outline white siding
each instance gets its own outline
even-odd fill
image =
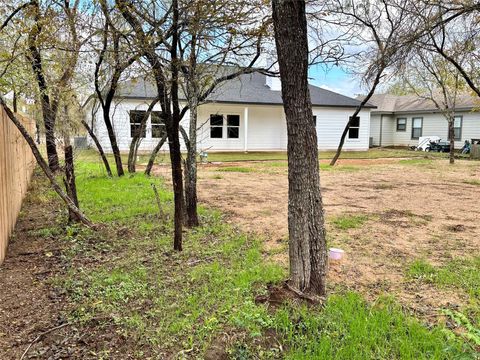
[[[381,120],[381,116],[379,115],[371,115],[370,126],[370,136],[373,140],[372,145],[375,146],[379,146],[380,144],[381,136],[380,138],[381,125],[380,127]]]
[[[228,105],[212,104],[208,105],[200,106],[198,111],[197,128],[200,128],[197,135],[197,145],[199,150],[215,150],[236,151],[244,149],[245,125],[244,112],[244,106]],[[226,128],[223,129],[223,139],[210,138],[210,124],[209,120],[211,114],[234,115],[240,115],[240,121],[239,138],[237,139],[227,138]],[[249,122],[249,127],[251,126],[251,122]]]
[[[287,132],[284,112],[282,106],[266,105],[241,105],[219,104],[209,104],[200,106],[198,114],[198,150],[221,151],[243,151],[245,147],[245,108],[248,107],[248,151],[277,150],[287,150]],[[317,117],[318,148],[322,150],[337,148],[343,129],[354,109],[349,109],[314,107],[313,112]],[[120,151],[127,152],[131,141],[129,111],[134,110],[147,110],[148,102],[129,100],[118,103],[112,113],[114,127]],[[210,139],[210,125],[209,120],[210,114],[236,114],[240,116],[239,139],[228,139],[225,130],[222,139]],[[370,122],[370,110],[365,110],[360,113],[360,124],[359,139],[346,139],[344,147],[345,150],[367,150],[369,146]],[[99,110],[95,124],[94,130],[106,152],[111,152],[108,134]],[[147,123],[146,137],[141,141],[140,151],[152,150],[160,139],[152,139],[150,118]],[[189,111],[181,122],[187,133],[189,125]],[[160,107],[156,105],[153,111],[159,111]],[[182,149],[184,147],[182,138]]]
[[[385,114],[384,116],[383,114],[382,125],[382,137],[381,146],[391,146],[395,145],[394,139],[395,135],[396,127],[396,120],[395,116]]]
[[[335,150],[338,146],[342,133],[350,117],[354,111],[353,109],[322,108],[316,107],[312,111],[317,117],[318,146],[320,150]],[[369,146],[370,126],[370,110],[365,110],[360,112],[360,124],[359,139],[350,139],[346,138],[344,146],[344,150],[368,150]]]

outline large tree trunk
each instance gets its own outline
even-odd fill
[[[90,227],[94,225],[80,210],[74,203],[70,197],[63,191],[56,180],[55,176],[42,156],[33,139],[23,125],[16,117],[7,105],[2,97],[0,95],[0,106],[4,108],[8,116],[20,132],[31,149],[34,156],[38,164],[49,180],[54,190],[66,204],[69,210],[71,210],[78,218],[82,223]]]
[[[320,186],[317,138],[313,122],[312,110],[307,78],[308,64],[308,54],[307,27],[304,1],[273,0],[272,5],[276,45],[282,83],[282,95],[287,124],[288,142],[288,163],[289,199],[288,212],[290,276],[291,285],[303,292],[321,295],[326,294],[326,273],[327,257],[323,207]]]
[[[197,135],[197,124],[198,108],[196,104],[190,104],[190,120],[188,141],[186,141],[187,147],[187,157],[185,163],[185,201],[187,221],[187,226],[192,227],[198,226],[199,222],[197,208],[197,166],[196,155],[197,149],[196,145],[197,141],[196,137]]]
[[[455,139],[454,122],[454,118],[448,121],[449,142],[450,142],[449,162],[450,164],[454,164],[455,160]]]
[[[112,172],[109,163],[102,146],[101,145],[93,130],[88,124],[85,120],[82,119],[82,124],[85,128],[94,142],[102,160],[104,164],[106,170],[109,177],[112,177]]]

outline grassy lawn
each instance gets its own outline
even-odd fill
[[[269,297],[271,286],[280,286],[287,275],[286,269],[265,260],[258,239],[226,224],[220,212],[201,208],[201,227],[185,231],[184,250],[181,254],[172,251],[172,195],[159,178],[149,178],[139,174],[110,179],[105,177],[98,164],[82,160],[77,165],[78,188],[81,205],[93,221],[103,224],[101,230],[94,231],[74,226],[59,230],[58,221],[36,231],[38,236],[58,236],[69,245],[64,257],[69,266],[66,273],[52,280],[52,284],[66,292],[71,304],[67,318],[80,326],[96,324],[94,330],[103,333],[111,331],[129,339],[127,354],[134,358],[222,358],[218,353],[212,353],[212,348],[221,348],[225,356],[236,359],[446,359],[475,357],[470,341],[458,336],[443,326],[427,327],[399,307],[392,297],[381,297],[374,303],[367,303],[359,294],[340,290],[330,295],[324,306],[307,306],[291,300],[281,305],[270,306],[255,299]],[[344,229],[360,226],[367,218],[346,217],[336,219],[334,225]],[[163,216],[159,211],[154,198],[152,183],[159,189]],[[105,348],[94,353],[97,358],[109,358],[115,349]],[[412,277],[418,277],[418,270],[412,270]],[[54,195],[47,191],[53,202]],[[427,267],[428,274],[434,271]]]
[[[448,158],[448,154],[418,152],[405,149],[375,148],[366,151],[344,151],[339,159],[368,159],[391,158],[422,158],[426,156],[430,158]],[[208,152],[208,161],[213,162],[259,161],[287,160],[287,156],[286,152],[264,152]],[[85,151],[81,151],[79,155],[83,161],[99,161],[98,153],[92,149]],[[334,155],[335,151],[319,151],[319,159],[324,160],[330,160]],[[168,153],[160,153],[157,158],[157,162],[170,162]],[[146,164],[149,158],[149,154],[139,154],[139,164]],[[107,155],[112,166],[114,166],[114,162],[113,155]],[[122,159],[125,165],[128,155],[122,154]],[[459,154],[460,157],[465,157]]]

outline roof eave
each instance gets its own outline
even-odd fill
[[[265,102],[256,102],[234,101],[218,101],[213,100],[203,103],[206,104],[231,104],[254,105],[260,105],[279,106],[283,106],[283,103]],[[358,107],[358,105],[353,105],[331,104],[324,104],[312,103],[312,106],[316,107],[343,108],[351,108],[353,109]],[[148,100],[154,101],[155,97],[139,96],[115,96],[114,99],[127,100],[139,100],[143,101]],[[363,109],[374,109],[377,107],[368,103],[367,105],[363,106]],[[186,99],[181,98],[180,100],[186,101]]]

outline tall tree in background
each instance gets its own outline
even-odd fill
[[[168,138],[174,197],[174,250],[182,251],[183,205],[183,181],[181,152],[179,134],[180,121],[182,117],[180,106],[179,89],[179,83],[180,63],[178,53],[180,31],[179,16],[179,5],[177,0],[173,0],[170,5],[160,2],[151,3],[151,6],[146,6],[142,3],[130,0],[115,0],[116,6],[133,31],[132,40],[133,45],[139,55],[145,58],[153,74]]]
[[[288,167],[289,195],[288,215],[290,276],[291,286],[303,292],[325,296],[326,290],[326,269],[327,263],[326,234],[320,184],[317,140],[308,85],[308,45],[305,1],[273,0],[272,3],[275,38],[282,85],[282,95],[287,124],[288,144]]]
[[[436,52],[432,52],[420,47],[416,47],[412,54],[405,62],[401,68],[402,77],[408,85],[410,92],[414,93],[419,97],[433,103],[437,110],[444,116],[447,121],[448,127],[448,138],[450,145],[450,154],[449,158],[450,164],[454,163],[455,140],[456,136],[455,131],[455,114],[457,101],[462,94],[464,87],[464,81],[460,73],[456,71],[453,65]]]
[[[424,32],[423,36],[419,42],[421,47],[430,51],[436,52],[448,62],[452,65],[455,70],[459,73],[473,93],[480,98],[480,74],[478,70],[478,64],[480,60],[480,3],[476,1],[434,1],[423,0],[415,3],[411,10],[414,15],[425,24],[431,24],[429,30]]]
[[[268,23],[267,17],[260,15],[266,11],[264,4],[260,1],[240,1],[232,2],[228,0],[211,1],[183,0],[180,16],[182,27],[182,40],[179,44],[179,56],[181,63],[181,84],[187,103],[182,110],[183,115],[189,110],[189,127],[188,132],[181,128],[187,151],[185,162],[185,190],[186,224],[191,227],[199,224],[197,209],[197,133],[199,129],[198,118],[198,107],[207,101],[209,96],[225,82],[232,80],[244,74],[260,71],[256,64],[260,57],[262,40],[265,36]]]
[[[404,57],[409,51],[416,39],[415,30],[418,24],[414,17],[408,15],[407,8],[410,0],[402,0],[392,3],[388,0],[378,1],[362,0],[353,2],[349,0],[330,0],[328,8],[334,20],[345,33],[351,33],[355,43],[359,45],[356,54],[351,54],[360,70],[362,80],[368,89],[367,95],[363,97],[360,104],[349,119],[343,131],[335,154],[330,163],[332,167],[339,158],[351,124],[357,117],[373,95],[381,82],[387,75],[387,69],[392,68],[394,64]],[[388,76],[392,76],[391,70]]]
[[[25,8],[25,25],[28,29],[26,57],[30,65],[38,86],[38,95],[41,105],[45,134],[47,155],[49,166],[52,171],[58,171],[60,168],[57,150],[55,128],[61,100],[62,92],[68,89],[74,76],[79,56],[79,52],[86,40],[79,35],[80,16],[79,11],[79,0],[72,2],[66,0],[55,4],[44,4],[37,0],[32,0],[29,6]],[[62,31],[65,35],[60,38],[56,35],[56,31]],[[49,67],[45,67],[45,62],[49,63]]]
[[[100,0],[100,6],[104,19],[103,27],[101,30],[101,44],[95,66],[94,78],[95,90],[102,112],[103,119],[106,127],[112,151],[115,161],[118,176],[124,176],[124,171],[121,156],[114,127],[111,116],[113,101],[123,74],[139,57],[137,53],[132,54],[129,50],[125,43],[127,35],[125,31],[126,24],[122,18],[111,14],[111,10],[108,6],[107,0]]]

